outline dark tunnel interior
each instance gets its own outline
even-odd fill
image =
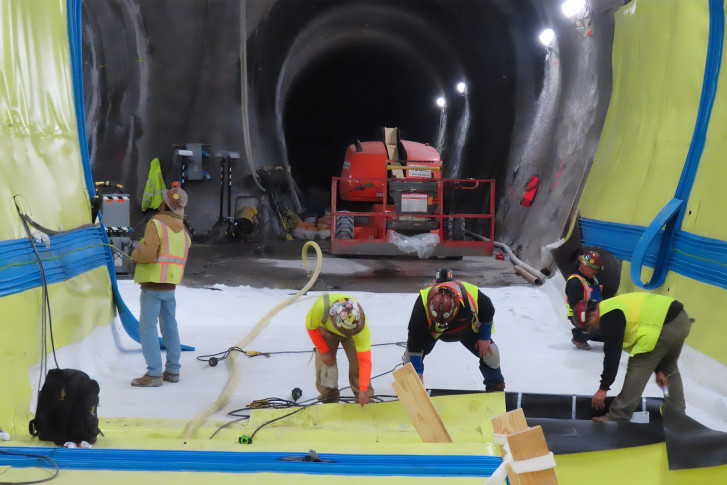
[[[401,138],[430,144],[439,149],[446,178],[495,178],[498,207],[511,205],[508,200],[531,173],[521,169],[533,163],[551,163],[554,148],[544,146],[537,155],[522,155],[523,137],[534,137],[531,124],[546,91],[546,50],[537,37],[543,27],[563,28],[553,16],[560,3],[554,0],[439,0],[361,1],[110,0],[106,2],[84,2],[84,88],[93,178],[121,182],[132,196],[132,221],[138,225],[145,219],[139,208],[151,158],[159,157],[167,186],[179,176],[180,168],[172,153],[174,143],[205,143],[211,155],[222,149],[240,152],[232,180],[233,197],[257,197],[263,206],[267,203],[254,176],[256,170],[280,168],[289,171],[294,182],[283,186],[288,193],[280,202],[301,212],[320,212],[330,204],[331,177],[339,175],[346,147],[355,141],[380,140],[383,127],[399,127]],[[216,222],[221,177],[217,160],[211,156],[204,161],[209,180],[189,183],[188,221],[202,233]],[[497,223],[504,227],[511,217],[524,217],[507,206]],[[561,62],[565,62],[570,33],[561,39]],[[549,99],[556,117],[559,100]],[[443,109],[434,102],[440,96],[447,101]],[[460,81],[467,86],[462,94],[455,88]]]

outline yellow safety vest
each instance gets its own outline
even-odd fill
[[[179,284],[182,279],[191,241],[187,231],[183,229],[179,232],[175,232],[169,229],[165,223],[156,219],[151,220],[156,226],[160,241],[159,253],[154,263],[144,264],[137,264],[133,280],[138,283],[145,283],[145,282]]]
[[[600,310],[601,318],[610,311],[619,310],[624,313],[626,320],[626,326],[622,348],[632,356],[643,353],[652,352],[657,342],[666,316],[670,306],[674,299],[667,296],[642,292],[628,293],[604,300],[600,304]]]
[[[449,286],[453,291],[457,293],[464,304],[468,305],[473,314],[472,321],[472,328],[475,333],[479,333],[479,328],[481,324],[478,317],[478,287],[470,283],[453,281],[438,284],[438,286]],[[427,299],[429,292],[434,285],[420,290],[420,291],[427,318],[430,325],[430,330],[434,324],[435,328],[439,329],[438,324],[432,319],[427,303]],[[443,332],[430,332],[434,338],[438,338]],[[464,296],[458,283],[461,283],[465,290]],[[492,330],[494,333],[494,324]]]
[[[163,201],[163,191],[166,189],[160,166],[160,162],[158,158],[154,158],[151,162],[148,178],[145,187],[141,207],[142,211],[145,211],[149,209],[155,209],[159,207]]]

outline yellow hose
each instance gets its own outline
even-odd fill
[[[258,321],[251,331],[241,341],[236,344],[237,348],[245,349],[260,333],[270,322],[273,316],[292,303],[311,288],[319,276],[322,264],[322,254],[319,245],[313,241],[307,241],[302,249],[302,257],[306,273],[310,275],[307,252],[308,247],[312,246],[316,251],[317,261],[315,269],[307,284],[295,294],[285,300],[272,309]],[[184,438],[192,438],[205,419],[225,406],[239,383],[240,373],[237,365],[235,353],[231,352],[226,360],[229,376],[227,382],[215,402],[198,413],[186,426],[184,432]]]

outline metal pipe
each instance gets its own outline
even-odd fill
[[[539,285],[543,282],[537,278],[537,277],[518,265],[514,265],[515,272],[520,275],[532,284]]]
[[[507,253],[512,263],[517,266],[520,266],[527,271],[536,277],[543,283],[547,278],[542,272],[530,266],[526,263],[517,258],[512,251],[506,244],[495,241],[494,246],[498,247]],[[483,236],[468,230],[467,229],[466,234],[484,241],[490,241]]]

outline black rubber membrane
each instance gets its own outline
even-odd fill
[[[688,416],[667,410],[665,411],[664,426],[669,467],[670,470],[675,470],[717,466],[727,464],[727,433],[716,431],[706,427]]]
[[[590,418],[604,413],[595,413],[591,406],[591,396],[549,395],[505,392],[506,408],[509,412],[521,406],[529,426],[541,426],[550,450],[557,455],[633,447],[665,442],[670,470],[710,467],[727,464],[727,433],[713,430],[685,415],[669,411],[667,407],[663,418],[660,409],[664,399],[659,398],[645,398],[645,408],[649,415],[649,423],[634,423],[594,422]],[[433,389],[429,391],[431,397],[448,395],[476,393],[485,391]],[[614,398],[607,398],[607,408]],[[642,411],[641,405],[636,411]]]

